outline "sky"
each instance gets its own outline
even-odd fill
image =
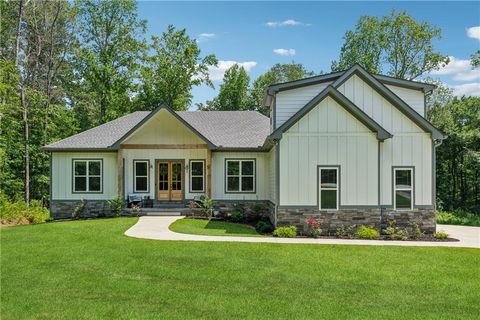
[[[171,23],[177,28],[185,28],[190,36],[196,39],[203,55],[215,54],[219,61],[218,67],[210,68],[210,77],[214,80],[215,90],[205,86],[194,87],[192,109],[196,103],[212,99],[218,91],[224,72],[235,63],[242,65],[247,70],[252,81],[277,63],[288,63],[293,61],[304,64],[308,70],[329,72],[332,60],[338,59],[345,32],[353,29],[358,19],[363,15],[385,16],[394,9],[398,11],[406,11],[418,21],[424,21],[441,28],[442,38],[434,42],[435,48],[443,54],[450,56],[451,62],[444,68],[429,75],[449,85],[456,95],[480,95],[480,68],[472,70],[469,59],[471,54],[480,48],[480,2],[437,2],[433,1],[417,2],[365,2],[361,1],[349,2],[343,1],[327,2],[174,2],[138,1],[139,17],[148,21],[147,39],[152,35],[160,35]]]

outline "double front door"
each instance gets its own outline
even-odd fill
[[[183,199],[183,161],[173,160],[158,160],[157,165],[157,180],[157,200],[164,201],[177,201]]]

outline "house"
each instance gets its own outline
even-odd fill
[[[321,218],[325,229],[334,232],[336,228],[353,224],[380,227],[395,219],[398,226],[407,226],[416,221],[427,232],[435,231],[435,148],[446,137],[425,119],[425,97],[434,89],[434,85],[370,74],[357,64],[348,70],[270,86],[265,93],[264,102],[271,110],[270,118],[253,111],[213,111],[177,112],[162,106],[151,112],[136,112],[49,145],[44,148],[51,153],[51,213],[58,218],[70,216],[81,199],[85,199],[91,208],[102,208],[109,199],[131,195],[148,196],[159,206],[173,202],[185,203],[199,195],[207,195],[216,201],[217,206],[252,205],[263,204],[275,225],[295,225],[304,229],[308,217]]]

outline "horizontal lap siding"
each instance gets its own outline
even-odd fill
[[[270,200],[270,192],[269,188],[271,182],[269,176],[270,168],[269,153],[265,152],[212,152],[212,165],[213,169],[212,174],[212,198],[216,200]],[[252,159],[252,158],[256,159],[256,193],[225,193],[225,159]]]
[[[285,133],[280,142],[280,206],[317,206],[317,165],[337,165],[341,166],[340,189],[341,205],[378,205],[378,169],[377,165],[378,143],[373,133],[331,98],[327,98],[313,109]]]
[[[117,196],[117,154],[114,152],[109,153],[101,152],[52,152],[52,200],[78,200],[82,199],[91,200],[103,200],[112,199]],[[103,159],[103,193],[73,193],[72,178],[73,174],[72,159]]]

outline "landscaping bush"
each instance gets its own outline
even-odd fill
[[[209,218],[211,218],[213,214],[214,203],[213,199],[212,199],[207,196],[201,200],[201,204],[203,211],[202,210],[203,215]]]
[[[273,232],[274,231],[274,227],[270,222],[264,221],[259,221],[256,225],[256,229],[258,233],[265,234],[269,234]]]
[[[108,200],[108,204],[113,215],[116,217],[120,216],[124,209],[124,201],[122,198],[118,197],[110,200]]]
[[[379,232],[375,229],[367,226],[361,225],[355,234],[356,237],[362,239],[374,239],[379,237]]]
[[[32,200],[29,207],[24,201],[10,202],[8,200],[4,195],[0,195],[0,222],[3,224],[27,224],[31,223],[33,224],[46,222],[50,218],[50,214],[47,208],[42,207],[41,201]]]
[[[396,222],[396,220],[389,221],[389,226],[385,229],[383,231],[388,239],[393,240],[407,240],[409,235],[408,234],[408,233],[405,229],[401,229],[397,227],[396,226]]]
[[[467,225],[468,226],[480,226],[480,216],[470,212],[460,209],[452,212],[438,211],[437,210],[436,217],[437,224]]]
[[[283,238],[293,238],[297,236],[297,228],[294,226],[290,226],[286,227],[279,227],[274,230],[273,235],[273,236]]]
[[[421,230],[418,222],[413,222],[412,225],[412,230],[411,237],[414,239],[418,239],[424,236],[424,232]]]
[[[229,216],[230,221],[237,223],[245,221],[244,220],[244,214],[239,211],[234,211],[230,213]]]
[[[340,238],[354,239],[355,235],[357,227],[356,225],[343,226],[343,225],[339,228],[337,228],[336,233],[335,235]]]
[[[449,236],[449,234],[443,231],[438,231],[433,234],[434,238],[439,239],[447,239]]]
[[[321,233],[322,232],[321,227],[321,222],[312,218],[309,218],[307,222],[309,230],[309,234],[314,238],[317,238]]]

